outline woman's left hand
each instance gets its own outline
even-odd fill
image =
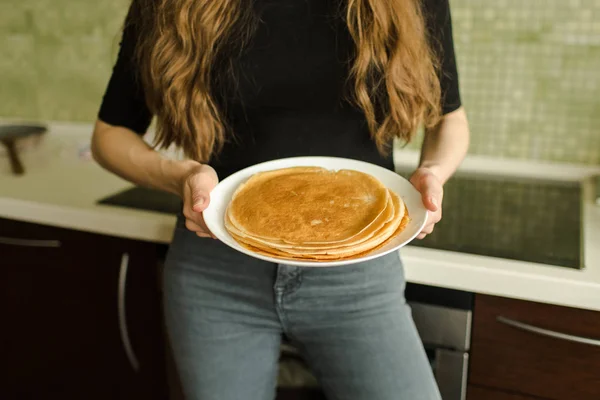
[[[429,212],[427,222],[421,232],[417,237],[417,239],[422,239],[433,231],[435,224],[441,220],[442,214],[443,186],[441,181],[431,169],[427,167],[419,167],[413,174],[410,179],[410,181],[417,190],[421,193],[423,203]]]

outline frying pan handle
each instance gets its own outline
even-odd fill
[[[7,151],[13,174],[18,175],[23,175],[25,171],[22,163],[17,152],[16,146],[14,140],[4,140],[3,142],[7,150]]]

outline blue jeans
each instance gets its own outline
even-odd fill
[[[200,238],[186,230],[180,220],[167,258],[164,278],[166,324],[186,400],[274,400],[281,338],[284,333],[299,349],[330,400],[441,400],[439,392],[403,293],[405,281],[397,252],[369,262],[342,267],[324,268],[301,268],[254,259],[233,250],[217,240]]]

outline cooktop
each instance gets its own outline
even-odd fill
[[[492,177],[463,177],[453,177],[444,186],[443,218],[436,226],[433,233],[422,240],[416,240],[410,243],[415,246],[539,263],[572,268],[582,268],[581,249],[581,185],[577,182],[562,182],[531,180],[520,180]]]
[[[109,205],[168,214],[178,214],[182,208],[182,203],[179,197],[173,194],[166,192],[142,187],[134,186],[99,200],[97,204]]]

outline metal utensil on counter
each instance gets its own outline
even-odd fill
[[[6,149],[13,174],[16,175],[24,175],[25,169],[19,157],[17,143],[21,139],[35,135],[40,135],[46,132],[47,128],[41,125],[0,125],[0,141]]]

